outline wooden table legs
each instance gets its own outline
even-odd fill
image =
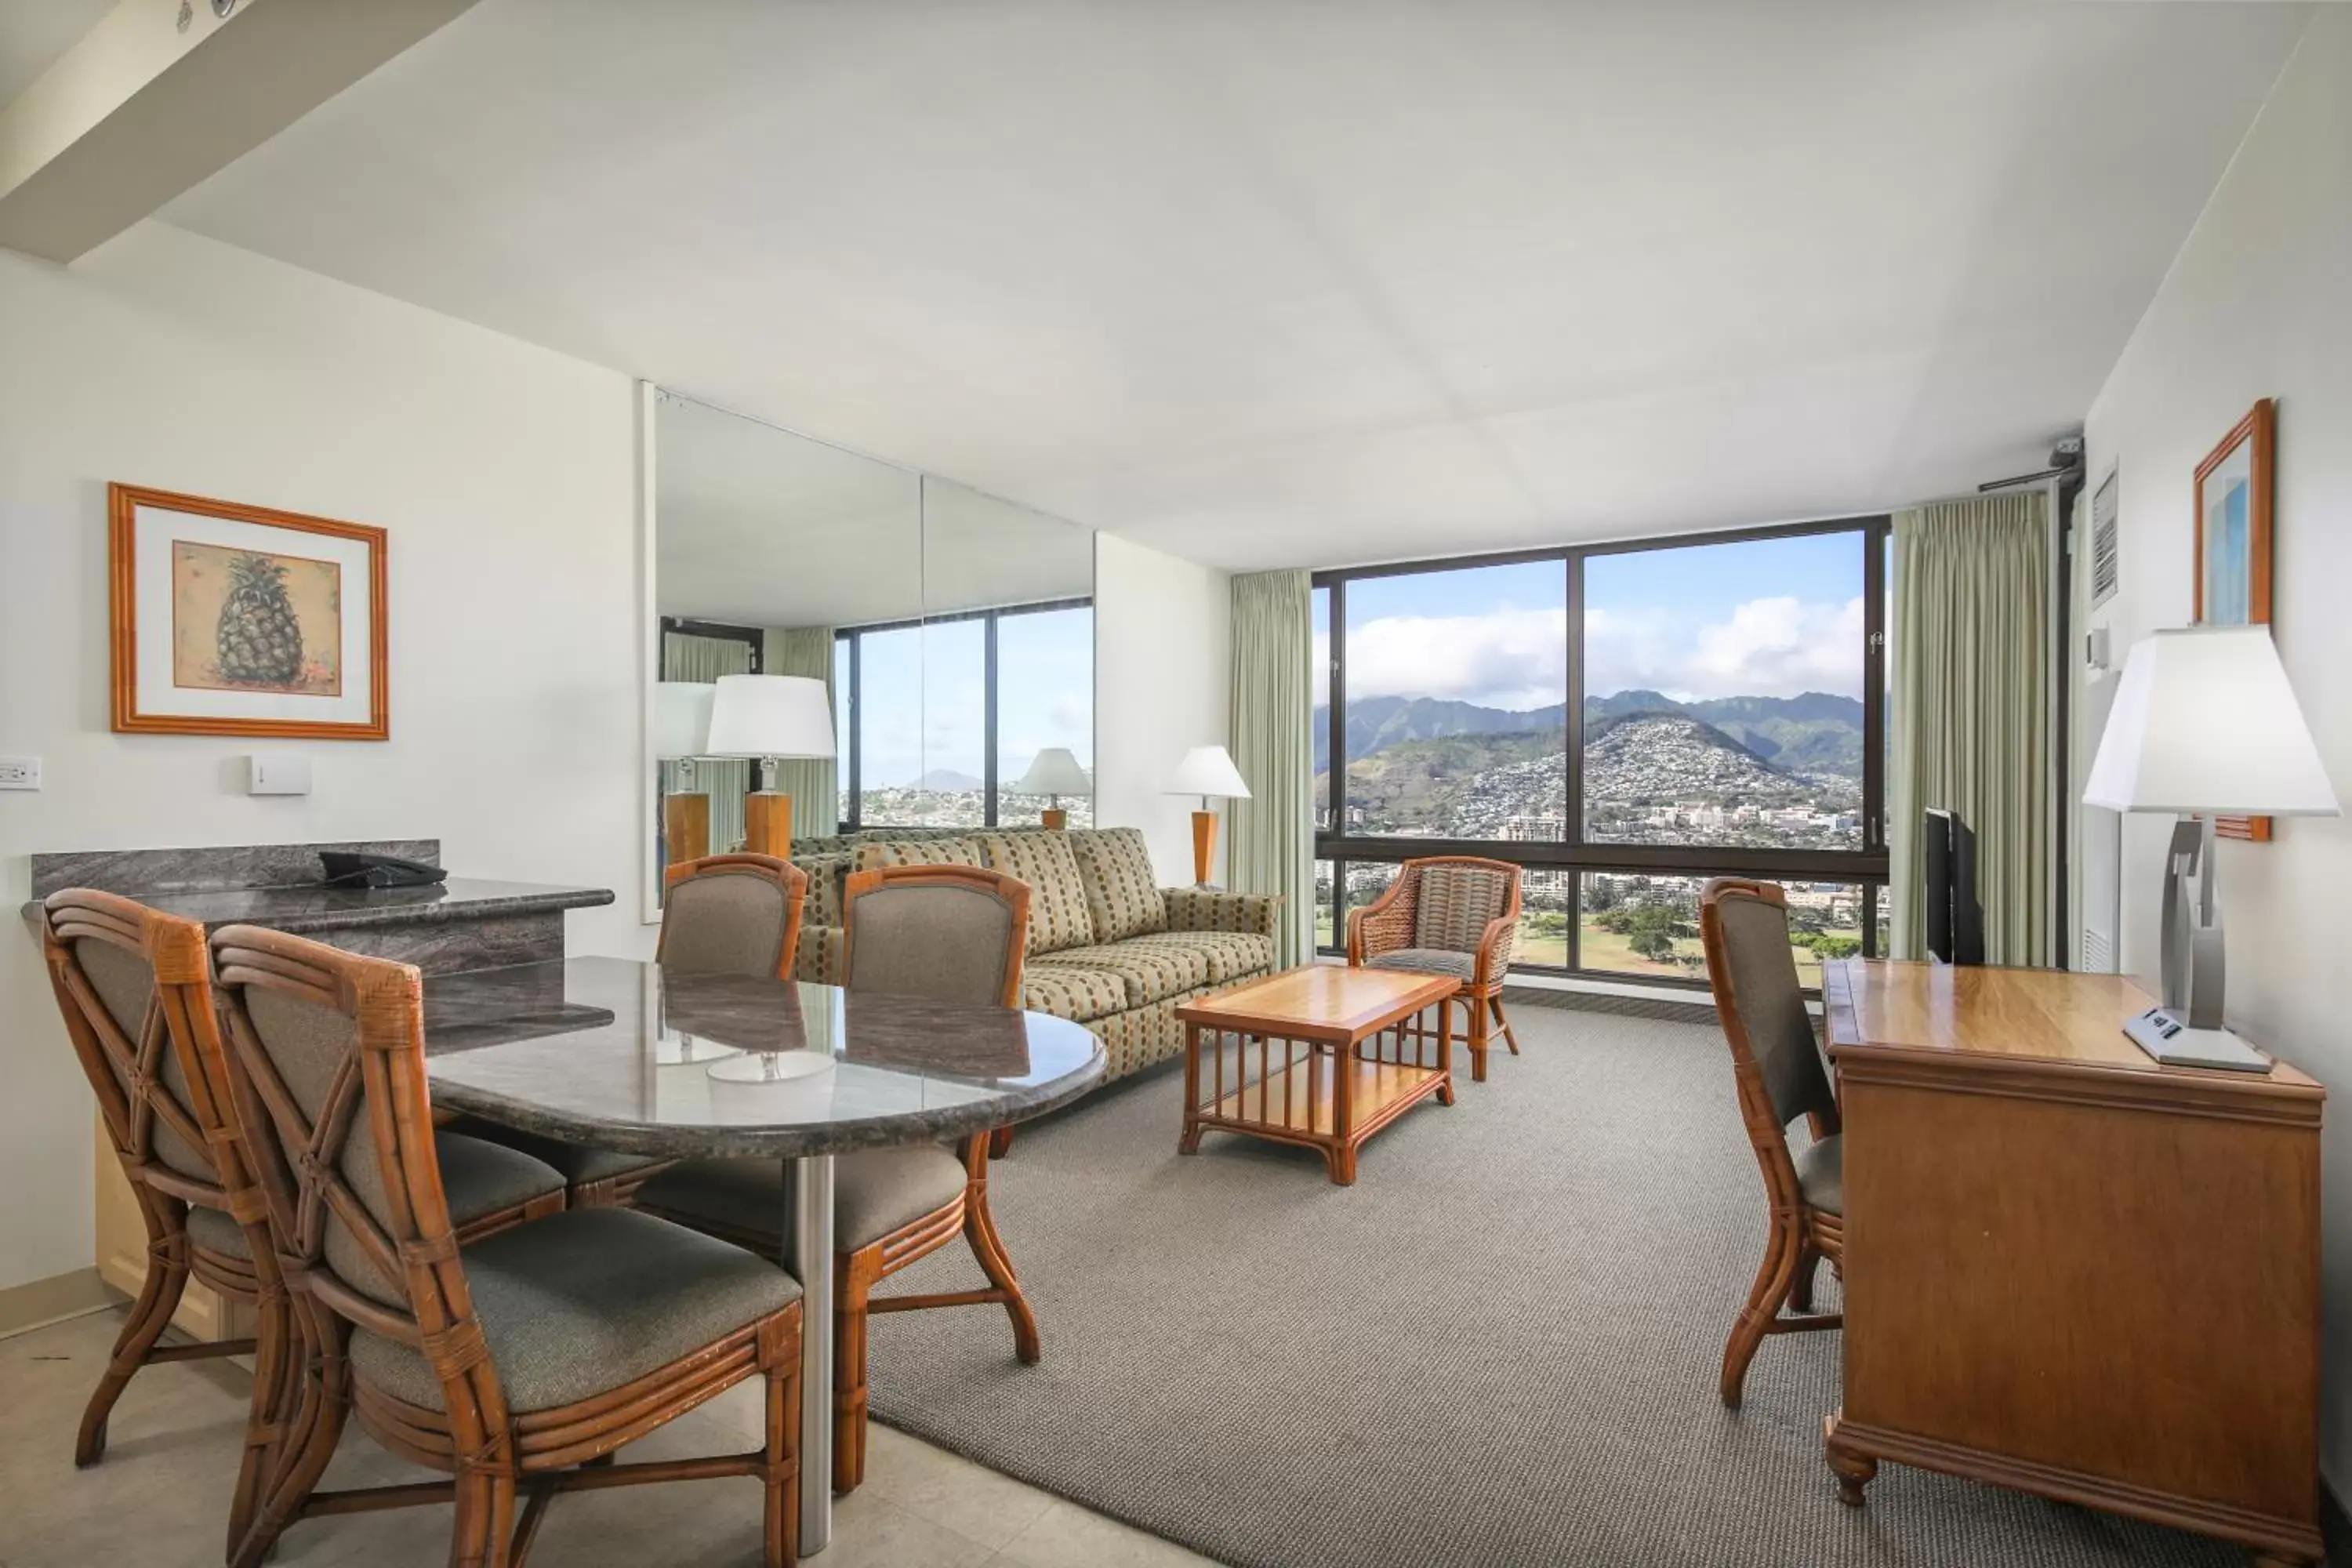
[[[1349,1043],[1295,1038],[1270,1032],[1223,1031],[1203,1024],[1186,1024],[1185,1109],[1179,1152],[1195,1154],[1204,1130],[1229,1131],[1314,1147],[1324,1154],[1330,1181],[1345,1186],[1356,1181],[1358,1152],[1369,1138],[1424,1097],[1454,1104],[1452,1006],[1441,1002]]]

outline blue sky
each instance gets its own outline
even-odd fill
[[[1863,548],[1860,533],[1841,533],[1588,556],[1585,564],[1587,691],[1601,696],[1638,686],[1681,699],[1823,691],[1861,694]],[[1360,580],[1347,586],[1349,695],[1428,695],[1519,710],[1561,701],[1566,689],[1566,572],[1555,562]]]
[[[861,770],[862,785],[908,784],[942,768],[977,779],[984,774],[984,623],[973,618],[868,635],[863,638],[860,672],[864,729]],[[1038,750],[1065,745],[1091,771],[1092,610],[1081,608],[999,617],[999,769],[1004,784],[1019,776]],[[845,687],[846,668],[836,674]]]

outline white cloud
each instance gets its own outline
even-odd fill
[[[1839,603],[1810,602],[1785,595],[1753,599],[1735,606],[1727,620],[1701,624],[1658,610],[1618,611],[1588,607],[1585,619],[1586,689],[1595,695],[1647,688],[1684,700],[1736,695],[1792,696],[1810,689],[1859,695],[1862,683],[1864,607],[1860,597]],[[1517,710],[1559,702],[1565,689],[1565,610],[1545,608],[1467,616],[1394,616],[1368,621],[1350,635],[1347,649],[1349,690],[1353,699],[1382,695],[1430,696]],[[1318,637],[1318,668],[1326,656],[1323,638]]]

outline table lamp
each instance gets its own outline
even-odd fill
[[[1091,782],[1070,749],[1058,747],[1041,750],[1012,789],[1018,794],[1048,795],[1051,805],[1040,814],[1043,826],[1050,829],[1066,829],[1068,815],[1058,805],[1062,794],[1084,795],[1091,792]]]
[[[715,688],[711,683],[663,681],[656,684],[652,751],[658,760],[681,763],[681,781],[691,786],[694,760],[706,755]],[[667,865],[701,858],[709,853],[709,796],[690,789],[663,796],[663,828]]]
[[[1208,888],[1216,832],[1216,816],[1209,803],[1211,798],[1250,798],[1252,793],[1223,745],[1194,746],[1185,755],[1164,793],[1201,796],[1202,807],[1192,814],[1196,887]]]
[[[773,791],[772,763],[779,759],[831,759],[835,755],[832,700],[824,681],[813,677],[745,675],[722,675],[716,683],[706,755],[717,758],[752,759],[763,763],[760,788],[745,797],[746,847],[752,852],[788,859],[793,834],[791,796]]]
[[[2224,943],[2217,889],[2214,819],[2220,815],[2334,816],[2339,806],[2266,626],[2193,627],[2158,632],[2132,647],[2082,798],[2085,804],[2120,811],[2179,813],[2167,853],[2161,936],[2162,1005],[2126,1022],[2125,1032],[2152,1058],[2167,1064],[2267,1071],[2271,1063],[2223,1026]],[[2197,878],[2195,909],[2189,907],[2186,879]]]

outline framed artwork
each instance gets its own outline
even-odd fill
[[[118,731],[381,741],[389,735],[385,532],[379,528],[115,483],[109,488],[112,728]]]
[[[2262,399],[2201,462],[2195,474],[2195,619],[2201,625],[2268,625],[2273,615],[2274,411],[2271,399]],[[2273,835],[2269,817],[2221,817],[2215,826],[2219,837],[2267,842]]]

